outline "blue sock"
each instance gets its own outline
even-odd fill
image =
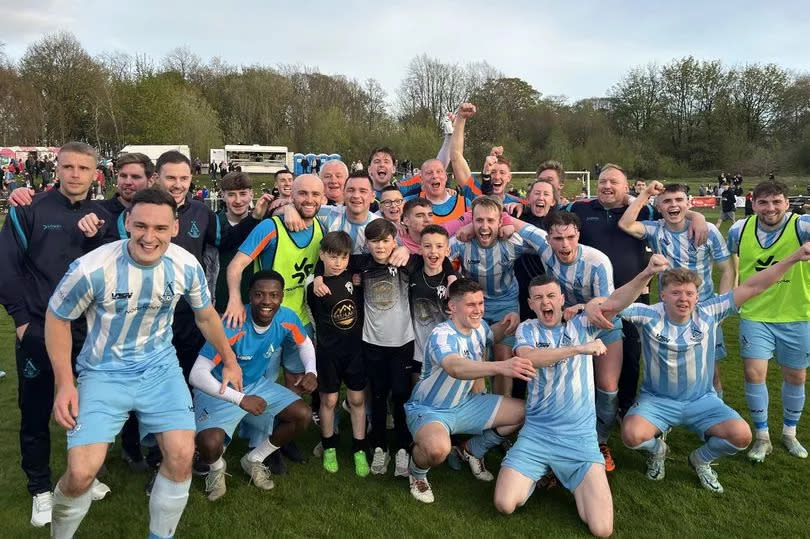
[[[756,384],[745,382],[745,393],[746,401],[750,411],[754,425],[756,431],[768,431],[768,391],[765,383]]]
[[[695,452],[695,460],[698,460],[697,464],[707,464],[722,456],[731,456],[745,449],[736,447],[727,440],[716,436],[712,436],[707,440],[705,444],[698,448]]]
[[[608,439],[615,420],[618,407],[618,391],[607,392],[597,388],[596,399],[596,410],[597,422],[596,426],[598,441],[601,444],[606,443]]]
[[[784,419],[784,425],[788,427],[795,427],[799,421],[805,402],[805,386],[791,384],[787,382],[783,382],[782,387],[782,396]]]
[[[487,429],[481,434],[473,437],[468,440],[466,444],[467,451],[473,456],[478,459],[482,458],[490,448],[500,444],[504,438],[497,434],[497,432],[493,429]]]
[[[412,457],[409,461],[409,470],[410,474],[414,479],[419,480],[424,480],[430,468],[425,468],[425,469],[417,467]]]
[[[666,443],[658,437],[654,437],[634,447],[630,447],[630,449],[637,450],[643,450],[648,452],[654,455],[657,455],[666,450]]]

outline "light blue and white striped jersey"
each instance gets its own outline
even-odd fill
[[[143,266],[134,261],[129,254],[127,247],[130,240],[120,240],[100,247],[73,262],[57,287],[49,303],[49,309],[61,320],[74,320],[86,313],[88,328],[87,338],[77,360],[77,371],[89,370],[119,372],[140,372],[155,364],[166,361],[177,362],[176,354],[171,342],[173,335],[171,326],[175,307],[182,295],[195,311],[209,306],[211,302],[203,269],[197,260],[190,252],[172,243],[158,263],[153,266]]]
[[[781,235],[784,226],[788,219],[792,216],[792,212],[786,212],[779,226],[774,230],[767,231],[762,229],[758,223],[757,230],[757,237],[762,247],[767,248],[771,246]],[[727,246],[730,253],[739,255],[739,248],[740,238],[746,219],[742,219],[735,222],[728,231]],[[798,234],[800,243],[805,243],[810,241],[810,215],[800,215],[797,221]]]
[[[681,401],[692,401],[714,390],[712,383],[715,359],[715,337],[718,324],[725,318],[737,312],[732,291],[698,303],[689,321],[680,325],[669,320],[662,302],[649,306],[636,302],[620,313],[620,317],[633,323],[638,327],[641,338],[642,357],[645,363],[642,390],[655,395]]]
[[[351,254],[362,254],[368,252],[365,235],[365,227],[372,221],[381,217],[369,212],[365,221],[361,223],[354,223],[349,220],[347,215],[345,206],[329,206],[325,205],[320,208],[317,216],[324,228],[326,232],[343,231],[349,234],[353,242],[353,249]]]
[[[467,398],[475,380],[460,380],[452,377],[441,366],[443,360],[449,356],[458,355],[473,361],[491,360],[491,350],[493,343],[493,334],[486,322],[482,321],[480,326],[467,335],[457,330],[452,321],[449,320],[438,325],[431,334],[426,345],[422,372],[419,380],[412,392],[411,401],[441,409],[451,408],[460,404]]]
[[[593,436],[596,426],[594,381],[592,356],[576,355],[547,367],[537,369],[537,376],[528,383],[526,405],[526,418],[523,428],[535,433],[556,436]],[[591,325],[583,314],[579,314],[566,323],[550,328],[535,319],[526,320],[519,325],[516,332],[515,353],[521,347],[530,347],[539,349],[568,347],[591,342],[604,332]]]
[[[557,258],[547,241],[545,231],[531,225],[525,225],[520,233],[527,246],[536,250],[542,261],[547,274],[551,274],[560,281],[565,299],[565,308],[582,303],[586,303],[595,297],[607,297],[614,291],[612,263],[605,254],[590,246],[579,244],[576,259],[572,264],[564,264]]]
[[[688,226],[681,231],[674,231],[667,228],[664,219],[653,221],[641,221],[645,231],[642,238],[653,252],[665,256],[673,268],[686,268],[698,274],[702,280],[698,293],[701,301],[711,298],[714,294],[714,287],[712,277],[712,266],[714,262],[721,262],[729,259],[730,255],[723,237],[715,225],[707,222],[708,232],[708,239],[704,245],[697,246],[689,239]]]
[[[468,242],[461,242],[454,238],[450,239],[450,259],[456,259],[460,261],[463,274],[476,281],[482,286],[485,299],[485,316],[491,320],[488,315],[508,311],[518,311],[518,285],[514,272],[514,263],[522,254],[524,250],[523,240],[515,233],[506,240],[497,240],[488,248],[482,247],[475,238]]]

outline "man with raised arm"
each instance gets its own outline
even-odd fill
[[[723,236],[713,224],[707,223],[709,237],[705,244],[697,245],[688,235],[689,220],[686,216],[690,206],[685,184],[672,184],[665,186],[656,180],[649,185],[637,192],[637,198],[632,202],[619,221],[619,227],[632,236],[643,241],[654,252],[665,256],[673,268],[684,267],[700,275],[702,280],[699,292],[699,301],[705,301],[715,296],[712,275],[712,267],[717,267],[723,272],[717,294],[723,295],[732,288],[734,281],[734,269]],[[651,197],[655,197],[655,204],[663,219],[638,221],[639,213],[648,205]],[[723,359],[727,356],[723,337],[722,326],[718,325],[718,331],[715,342],[715,360]],[[715,366],[713,386],[722,400],[722,385],[717,363]],[[637,186],[644,182],[636,182]]]
[[[705,440],[704,444],[689,454],[688,463],[695,471],[702,487],[714,493],[723,493],[723,488],[710,464],[720,457],[733,455],[745,449],[751,441],[751,431],[746,422],[717,396],[712,385],[716,329],[719,323],[777,283],[786,272],[810,259],[810,243],[806,243],[776,263],[752,275],[739,286],[727,293],[704,301],[699,300],[700,276],[684,267],[668,270],[661,274],[661,302],[651,306],[636,303],[618,313],[621,317],[637,326],[641,334],[645,373],[639,400],[628,412],[622,424],[622,437],[627,447],[648,451],[647,478],[660,481],[665,475],[665,461],[669,448],[660,434],[675,426],[683,425],[695,431]],[[605,309],[609,316],[616,315],[617,310]]]

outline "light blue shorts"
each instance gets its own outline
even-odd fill
[[[564,437],[528,432],[524,425],[515,444],[508,451],[501,466],[511,468],[533,481],[537,481],[551,470],[566,489],[572,492],[579,486],[593,463],[604,465],[604,458],[599,449],[596,435]]]
[[[518,301],[513,302],[496,302],[488,301],[485,305],[485,313],[483,318],[490,326],[503,320],[505,316],[511,312],[520,313]],[[502,341],[494,344],[502,344],[507,346],[512,349],[516,341],[515,335],[505,337]]]
[[[300,357],[297,345],[289,346],[286,345],[282,347],[281,358],[281,362],[284,369],[289,372],[295,374],[302,374],[306,371]],[[308,337],[314,342],[314,332],[312,323],[308,323],[304,328]]]
[[[612,343],[623,339],[623,332],[622,327],[621,320],[616,319],[613,320],[614,328],[601,335],[599,338],[605,346]]]
[[[175,430],[195,430],[192,402],[180,365],[173,356],[167,362],[152,366],[139,373],[120,373],[100,371],[84,371],[78,377],[79,411],[76,426],[67,433],[67,448],[105,442],[112,443],[127,419],[130,411],[134,411],[138,420],[141,439],[148,435]]]
[[[775,354],[778,363],[783,366],[796,369],[806,369],[810,363],[810,322],[806,321],[778,323],[770,322],[760,322],[740,319],[739,337],[740,345],[740,354],[743,359],[771,359]]]
[[[717,326],[715,338],[715,360],[723,360],[727,357],[727,353],[722,326],[718,324]]]
[[[638,415],[644,418],[658,428],[661,432],[665,432],[671,427],[683,425],[693,430],[702,436],[713,426],[725,421],[733,419],[742,419],[738,413],[727,405],[713,391],[693,401],[680,401],[664,397],[656,396],[646,392],[641,392],[638,401],[628,410],[627,415]]]
[[[503,398],[499,395],[475,393],[470,395],[460,404],[451,408],[436,408],[409,400],[405,405],[406,420],[411,434],[415,436],[418,431],[425,425],[432,422],[439,422],[448,430],[449,434],[478,434],[491,427]]]
[[[196,429],[198,433],[204,430],[215,428],[223,429],[229,442],[241,421],[246,427],[251,427],[249,431],[251,439],[255,436],[264,439],[272,433],[274,417],[301,398],[285,387],[262,377],[257,381],[243,388],[245,395],[254,395],[263,398],[268,405],[260,416],[255,416],[243,410],[240,406],[208,394],[198,389],[194,389],[194,412],[196,420]]]

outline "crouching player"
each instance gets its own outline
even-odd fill
[[[564,294],[560,283],[552,274],[533,278],[529,286],[529,305],[538,317],[521,323],[516,334],[515,354],[530,361],[539,373],[528,385],[525,423],[514,446],[507,453],[498,476],[494,498],[496,509],[508,515],[527,501],[539,479],[551,470],[568,490],[573,492],[579,514],[595,536],[610,536],[613,528],[612,498],[605,471],[605,460],[600,450],[595,429],[596,422],[593,357],[603,354],[607,348],[598,337],[610,332],[593,325],[581,312],[567,322],[563,321]],[[647,268],[634,279],[613,293],[603,304],[619,310],[627,306],[638,297],[653,275],[667,268],[666,258],[653,254]]]
[[[405,407],[408,426],[415,440],[409,465],[410,492],[419,502],[430,503],[435,500],[426,476],[430,468],[441,464],[451,451],[450,434],[475,434],[467,441],[465,451],[470,454],[471,468],[483,471],[483,458],[487,450],[503,442],[503,437],[516,431],[524,420],[524,403],[520,400],[491,394],[471,393],[474,381],[483,377],[500,375],[529,381],[535,376],[535,370],[528,359],[514,357],[499,361],[490,361],[493,343],[501,341],[507,332],[509,323],[501,322],[490,327],[483,321],[484,309],[484,295],[480,284],[470,279],[460,278],[449,286],[449,320],[438,325],[430,335],[425,350],[425,359],[421,377]]]
[[[298,317],[291,309],[281,306],[284,293],[284,280],[280,274],[271,270],[261,270],[254,275],[249,290],[250,308],[242,329],[226,329],[226,334],[243,374],[243,392],[229,387],[223,383],[221,357],[209,342],[204,346],[191,371],[189,381],[194,388],[194,406],[197,430],[196,442],[201,461],[211,467],[206,479],[206,490],[209,500],[215,501],[226,493],[225,477],[226,463],[222,456],[226,446],[240,422],[244,421],[255,431],[270,436],[242,457],[240,465],[256,486],[266,491],[274,487],[268,468],[262,463],[267,457],[306,428],[311,418],[311,409],[297,394],[265,377],[265,372],[278,373],[279,365],[270,365],[273,357],[280,358],[273,352],[283,345],[297,345],[306,373],[299,383],[307,394],[317,387],[314,348]],[[274,429],[274,418],[279,419]]]
[[[723,488],[710,464],[719,457],[733,455],[747,447],[751,440],[752,434],[746,422],[717,396],[712,385],[716,328],[723,319],[736,312],[741,306],[773,285],[796,263],[810,260],[810,243],[806,243],[791,255],[756,273],[732,291],[705,301],[698,301],[698,290],[702,281],[696,273],[682,268],[668,270],[661,274],[661,302],[652,306],[634,304],[620,312],[621,317],[636,324],[641,335],[645,374],[639,399],[631,408],[622,425],[622,437],[627,447],[649,451],[647,478],[660,481],[665,475],[664,463],[668,450],[667,443],[658,435],[674,426],[685,425],[695,430],[706,442],[689,455],[688,462],[695,471],[702,487],[714,493],[723,493]],[[607,315],[616,314],[608,309]]]

